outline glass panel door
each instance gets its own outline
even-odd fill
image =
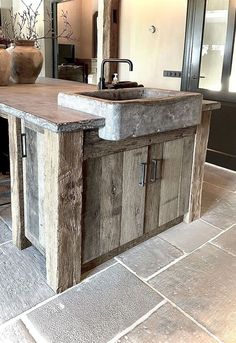
[[[221,82],[224,56],[226,39],[228,18],[229,0],[208,0],[206,5],[205,20],[203,40],[202,49],[202,56],[201,60],[200,71],[199,88],[207,89],[215,91],[220,91],[222,88],[222,84]]]

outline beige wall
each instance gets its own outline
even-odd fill
[[[187,0],[121,0],[121,20],[120,43],[120,49],[119,58],[130,58],[134,64],[134,71],[129,73],[127,65],[122,65],[119,71],[119,79],[136,81],[146,86],[180,90],[180,79],[163,77],[163,70],[181,70],[183,55]],[[153,34],[148,30],[151,25],[156,26],[157,32]]]

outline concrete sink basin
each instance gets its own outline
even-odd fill
[[[58,104],[62,106],[100,116],[105,117],[105,126],[99,129],[99,136],[104,139],[109,140],[120,140],[129,137],[135,137],[187,127],[199,124],[201,119],[202,95],[197,93],[182,92],[149,88],[126,88],[128,89],[107,90],[72,93],[58,93]]]

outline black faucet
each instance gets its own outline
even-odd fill
[[[105,63],[109,62],[122,63],[128,63],[129,65],[129,70],[132,71],[133,71],[133,64],[131,60],[127,59],[109,58],[111,59],[103,59],[101,65],[101,76],[99,80],[98,88],[101,90],[106,88],[105,86],[104,69]]]

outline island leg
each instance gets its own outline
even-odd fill
[[[81,271],[81,223],[82,201],[82,189],[83,185],[82,178],[83,148],[83,131],[75,132],[68,132],[56,133],[45,130],[45,165],[45,202],[44,200],[45,211],[46,258],[47,276],[48,283],[55,292],[59,293],[74,285],[80,281]]]
[[[185,222],[188,223],[200,218],[201,212],[202,187],[203,183],[204,171],[204,167],[206,158],[206,154],[208,142],[210,127],[211,115],[211,111],[203,111],[202,114],[202,118],[201,122],[197,127],[196,135],[195,140],[195,145],[193,161],[192,180],[190,192],[190,200],[189,211],[185,218]]]
[[[12,220],[12,234],[13,244],[17,246],[19,249],[23,249],[27,247],[31,244],[25,236],[24,217],[24,205],[23,182],[23,170],[22,161],[21,138],[21,119],[17,118],[13,116],[9,115],[8,117],[9,137],[9,148],[10,162],[11,196]]]

